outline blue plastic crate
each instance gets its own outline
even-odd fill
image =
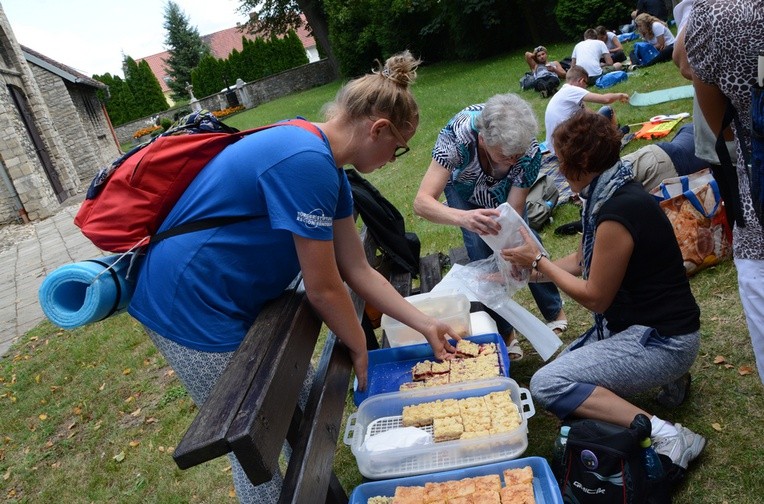
[[[368,369],[367,388],[364,392],[354,391],[353,401],[357,407],[368,397],[382,393],[397,392],[402,384],[412,380],[411,371],[416,363],[426,360],[435,360],[430,344],[421,344],[368,351]],[[465,337],[465,339],[479,344],[493,343],[497,345],[498,358],[500,367],[500,376],[509,377],[509,370],[510,362],[505,343],[499,335],[495,333]],[[450,341],[455,345],[456,341]]]
[[[540,504],[562,504],[563,500],[548,463],[546,459],[534,456],[479,466],[415,476],[364,483],[355,488],[350,496],[350,504],[366,504],[369,498],[376,496],[385,496],[390,497],[394,495],[396,486],[423,486],[428,482],[441,482],[494,474],[498,474],[503,478],[502,474],[504,470],[530,466],[534,475],[533,485],[536,502]]]

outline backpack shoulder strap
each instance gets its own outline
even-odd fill
[[[186,223],[179,225],[156,234],[150,238],[149,244],[154,245],[168,238],[179,235],[250,220],[255,218],[255,216],[229,216],[227,217],[214,217]],[[321,131],[312,123],[301,117],[262,126],[243,131],[234,130],[229,133],[234,134],[239,134],[241,137],[277,126],[291,125],[299,127],[316,135],[320,139],[324,139]]]

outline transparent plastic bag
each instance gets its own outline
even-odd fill
[[[473,262],[463,266],[459,265],[454,265],[447,276],[453,276],[453,280],[463,289],[471,291],[472,295],[467,298],[475,298],[494,311],[510,323],[514,328],[525,336],[544,361],[548,360],[562,344],[561,340],[549,327],[512,299],[515,292],[527,284],[527,276],[521,279],[514,276],[516,272],[526,270],[513,270],[511,265],[495,254],[489,258]]]

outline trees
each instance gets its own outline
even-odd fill
[[[93,74],[93,78],[109,86],[109,98],[101,96],[105,103],[110,120],[116,126],[142,117],[146,117],[169,108],[158,81],[145,60],[138,64],[132,57],[124,56],[123,63],[124,80],[119,76],[113,76],[108,73],[101,76]]]
[[[297,30],[302,24],[300,13],[304,14],[311,32],[321,49],[338,73],[339,65],[330,43],[328,21],[323,0],[240,0],[239,11],[247,14],[254,11],[258,12],[258,16],[249,20],[246,25],[249,32],[268,36],[285,34],[291,29]]]
[[[197,28],[189,26],[189,19],[175,2],[169,0],[165,7],[165,18],[164,27],[166,31],[165,43],[169,53],[169,58],[165,61],[170,79],[168,85],[172,89],[174,98],[189,98],[189,93],[185,88],[191,81],[191,72],[199,63],[203,57],[210,54],[209,47],[204,43],[199,34]]]

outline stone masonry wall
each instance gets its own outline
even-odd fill
[[[249,109],[287,95],[333,82],[336,78],[331,65],[326,59],[304,65],[248,83],[236,88],[234,92],[239,103]],[[138,130],[146,126],[148,118],[144,118],[115,127],[116,135],[121,145],[133,140],[133,134]],[[225,109],[229,106],[225,91],[198,100],[199,105],[203,108],[213,111]],[[183,115],[189,112],[191,107],[187,105],[181,108],[173,108],[157,115],[159,120],[166,117],[174,120],[176,114]]]

